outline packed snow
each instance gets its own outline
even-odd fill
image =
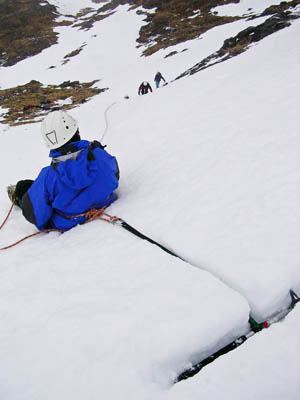
[[[281,3],[281,0],[241,0],[237,3],[233,4],[227,4],[222,6],[218,6],[212,9],[212,12],[216,12],[220,15],[231,16],[242,16],[262,13],[265,9],[271,5],[277,5]]]
[[[34,79],[46,84],[58,84],[68,80],[90,81],[100,79],[96,86],[110,89],[70,112],[79,122],[82,138],[90,140],[102,140],[109,152],[117,157],[121,172],[118,200],[106,211],[122,218],[137,229],[179,255],[181,260],[113,225],[98,220],[78,227],[62,235],[53,233],[32,238],[0,254],[0,400],[63,399],[126,399],[135,400],[220,399],[297,400],[300,388],[299,339],[299,311],[297,306],[285,320],[254,336],[236,350],[220,358],[191,379],[174,385],[178,374],[249,330],[249,313],[260,322],[288,306],[290,288],[300,295],[299,248],[300,226],[300,166],[299,109],[300,21],[295,19],[291,26],[264,39],[239,56],[189,77],[174,81],[178,75],[220,48],[224,40],[249,26],[263,22],[265,18],[252,21],[243,20],[216,28],[199,38],[156,53],[150,57],[141,56],[143,48],[136,48],[136,40],[144,17],[122,5],[112,17],[97,22],[89,32],[67,27],[58,27],[59,43],[12,67],[0,69],[0,86],[4,88],[24,84]],[[2,187],[26,178],[34,179],[49,160],[40,133],[40,123],[15,127],[0,124],[2,151],[0,162]],[[0,248],[36,231],[23,217],[21,211],[15,208],[0,233]],[[82,0],[52,1],[62,13],[74,15],[82,8],[96,4]],[[250,5],[257,13],[277,1],[245,1],[229,6],[240,14]],[[0,216],[5,217],[10,206],[5,189],[0,194]],[[151,82],[153,93],[137,96],[138,85],[145,80]],[[159,69],[169,85],[154,90],[154,76]],[[86,42],[81,53],[62,66],[63,57]],[[172,50],[179,51],[176,56],[164,58]]]
[[[73,1],[67,0],[51,0],[47,2],[54,5],[57,9],[60,14],[67,15],[74,15],[74,16],[78,13],[83,9],[89,8],[94,9],[98,5],[92,0],[71,0]]]

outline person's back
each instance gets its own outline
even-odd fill
[[[103,146],[98,142],[91,142],[80,139],[78,128],[71,116],[58,110],[56,115],[51,114],[41,128],[44,129],[43,136],[49,149],[52,162],[50,166],[43,168],[35,181],[19,181],[16,187],[16,197],[26,219],[37,226],[39,230],[52,228],[67,230],[80,223],[84,222],[86,218],[80,215],[91,209],[98,209],[109,206],[116,198],[114,191],[118,187],[119,171],[116,159],[104,150]],[[63,128],[71,129],[71,133],[65,134],[64,129],[60,132],[59,124],[62,124]],[[23,182],[28,182],[26,190],[22,189]]]
[[[156,81],[160,81],[162,78],[162,76],[160,72],[157,72],[154,79]]]
[[[164,78],[160,72],[157,72],[154,78],[154,80],[156,84],[156,88],[159,88],[160,82],[162,80],[166,83],[165,79]]]

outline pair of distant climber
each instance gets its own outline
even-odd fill
[[[149,90],[152,92],[152,89],[149,83],[150,82],[144,81],[139,87],[138,93],[139,95],[142,94],[142,95],[147,94]],[[166,84],[166,81],[160,72],[157,72],[154,78],[155,84],[156,84],[156,88],[159,88],[159,86],[162,79]]]

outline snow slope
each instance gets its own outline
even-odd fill
[[[241,0],[239,3],[231,4],[216,7],[211,11],[219,13],[217,15],[236,16],[242,16],[255,14],[262,13],[265,9],[271,5],[277,5],[281,3],[281,0],[272,0],[270,3],[270,0]]]
[[[117,201],[107,210],[174,251],[188,262],[182,261],[114,226],[98,221],[74,229],[62,235],[54,233],[34,238],[0,254],[0,339],[0,399],[71,399],[170,399],[195,398],[256,399],[296,398],[299,391],[299,313],[297,309],[283,323],[257,335],[237,350],[217,360],[192,379],[172,386],[172,382],[180,372],[247,331],[249,312],[261,321],[289,303],[288,293],[291,288],[300,294],[299,251],[300,223],[299,148],[299,21],[269,37],[238,57],[188,78],[172,82],[147,96],[137,97],[138,84],[145,79],[151,83],[158,69],[169,81],[220,47],[224,40],[248,26],[264,21],[242,21],[216,28],[199,39],[173,47],[178,51],[189,49],[173,57],[164,58],[170,49],[155,54],[149,58],[140,57],[142,51],[134,46],[143,18],[123,5],[114,15],[98,23],[89,31],[78,31],[67,27],[59,28],[59,43],[38,55],[9,68],[1,68],[0,84],[3,88],[25,83],[34,78],[46,84],[74,80],[86,81],[101,79],[98,86],[110,89],[70,113],[79,120],[82,137],[89,139],[102,139],[111,153],[117,156],[122,171]],[[39,123],[12,128],[1,124],[0,132],[3,145],[0,160],[2,187],[23,178],[35,178],[47,161],[47,152],[40,137]],[[35,231],[16,208],[0,234],[0,245],[3,246]],[[87,1],[53,1],[66,14],[76,13]],[[84,51],[62,66],[63,57],[85,43]],[[4,190],[0,195],[0,215],[6,215],[9,205]],[[242,13],[248,2],[242,1],[234,10]],[[255,384],[245,398],[245,390],[254,380]],[[105,111],[113,104],[108,113],[108,127],[105,122]],[[284,347],[277,347],[285,337]]]
[[[112,208],[116,213],[122,215],[140,227],[139,215],[145,208],[150,211],[143,217],[143,226],[147,233],[166,243],[185,259],[210,271],[229,285],[245,295],[251,306],[252,313],[259,319],[265,318],[282,305],[290,287],[299,288],[299,247],[300,219],[299,206],[300,182],[299,178],[300,162],[299,152],[300,142],[298,131],[300,125],[299,104],[299,47],[292,48],[285,45],[295,37],[299,37],[299,24],[295,23],[291,28],[272,36],[242,55],[194,77],[177,82],[144,99],[133,99],[135,114],[128,117],[132,104],[121,105],[114,109],[111,133],[107,138],[108,143],[116,147],[126,133],[126,142],[122,152],[122,157],[127,148],[128,155],[136,145],[143,151],[136,151],[134,159],[126,158],[131,173],[139,165],[138,189],[125,194],[127,202],[119,202]],[[143,126],[143,136],[136,127]],[[154,218],[151,212],[154,208],[158,218]],[[273,51],[273,57],[265,57]]]

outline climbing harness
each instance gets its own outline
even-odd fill
[[[71,219],[79,217],[85,217],[86,219],[87,220],[82,223],[87,223],[92,221],[96,219],[102,220],[108,222],[113,222],[113,220],[117,217],[113,217],[105,213],[104,212],[104,208],[100,209],[97,210],[93,209],[92,209],[85,213],[74,216],[68,217],[66,217]],[[5,250],[15,246],[27,239],[39,235],[43,233],[55,232],[64,233],[64,231],[63,230],[52,228],[54,229],[48,229],[42,230],[26,236],[23,238],[11,244],[4,247],[0,248],[0,250]],[[6,217],[0,226],[1,230],[7,221],[12,211],[15,202],[13,202],[7,216]]]
[[[65,214],[64,218],[72,220],[72,219],[76,219],[82,217],[86,218],[87,219],[80,224],[85,224],[92,221],[97,219],[112,223],[117,219],[119,218],[115,216],[111,216],[103,211],[105,210],[105,207],[104,207],[100,209],[91,209],[86,212],[75,215],[68,216],[66,215]]]
[[[180,257],[170,250],[164,246],[143,234],[134,228],[122,219],[116,216],[112,216],[104,212],[105,208],[99,209],[92,209],[84,213],[79,214],[71,216],[65,216],[65,218],[70,219],[75,219],[81,217],[83,217],[87,219],[81,224],[85,224],[95,220],[100,220],[120,226],[129,232],[142,239],[146,240],[162,249],[164,251],[171,255],[181,259]],[[5,250],[9,248],[13,247],[25,240],[43,233],[56,232],[64,233],[64,231],[57,229],[45,229],[47,230],[42,230],[29,235],[10,245],[0,248],[0,250]],[[3,222],[0,226],[0,230],[7,221],[12,211],[14,205],[14,201],[11,207],[7,216]]]

